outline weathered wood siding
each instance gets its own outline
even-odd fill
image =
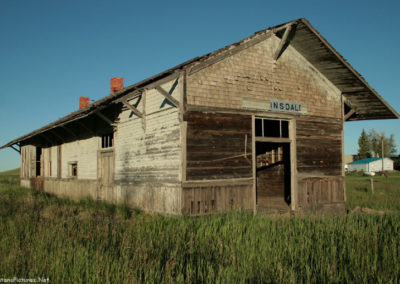
[[[170,104],[156,89],[146,90],[141,100],[137,106],[138,110],[144,113],[144,119],[137,117],[129,108],[124,108],[119,117],[119,121],[115,135],[115,181],[121,193],[131,205],[149,211],[175,214],[180,213],[180,205],[181,189],[179,177],[181,147],[180,142],[180,127],[178,109]],[[172,91],[172,96],[179,101],[179,87],[172,89],[175,81],[171,81],[161,86],[167,91]],[[135,104],[138,98],[129,102]]]
[[[21,159],[20,178],[23,179],[28,179],[35,176],[36,172],[36,165],[35,167],[36,159],[36,148],[31,145],[21,146],[21,153],[20,157]]]
[[[296,142],[297,146],[298,196],[298,205],[301,211],[318,211],[344,213],[345,192],[344,179],[341,175],[342,173],[342,129],[343,125],[341,120],[335,118],[305,117],[297,120]]]
[[[336,214],[339,213],[345,214],[345,198],[344,177],[336,176],[334,177],[323,177],[325,178],[318,177],[304,178],[299,181],[298,186],[298,204],[300,211],[305,212],[317,213],[319,212]]]
[[[308,115],[341,118],[341,101],[340,91],[329,81],[299,53],[290,45],[275,63],[273,56],[280,42],[279,38],[273,36],[259,43],[208,67],[188,76],[188,105],[195,105],[239,109],[252,109],[247,104],[252,101],[253,108],[262,111],[266,111],[269,99],[291,102],[298,102],[306,106]]]
[[[246,115],[219,114],[195,112],[188,112],[187,117],[188,126],[187,130],[187,180],[218,179],[247,178],[252,176],[252,135],[251,116]]]
[[[189,216],[198,216],[225,212],[234,209],[239,209],[249,211],[253,210],[253,200],[252,196],[253,186],[252,179],[241,181],[234,181],[230,184],[221,184],[221,182],[202,184],[192,185],[189,183],[183,186],[183,203],[182,214]]]
[[[296,122],[297,163],[298,176],[300,179],[315,176],[340,176],[342,168],[342,123],[341,119],[316,117],[299,117]]]
[[[295,178],[293,191],[300,196],[304,195],[304,182],[310,178],[323,179],[329,177],[340,177],[342,168],[342,111],[341,92],[298,52],[291,45],[285,50],[278,60],[274,61],[273,56],[280,42],[275,35],[265,40],[209,66],[199,71],[190,72],[187,81],[187,99],[189,108],[201,109],[205,111],[218,111],[218,108],[231,112],[241,113],[245,111],[260,116],[277,118],[284,117],[292,119],[296,126],[296,131],[293,138],[296,147],[293,160],[297,162],[293,176]],[[188,119],[188,178],[224,178],[233,177],[232,170],[213,173],[211,168],[207,173],[205,163],[202,169],[193,157],[197,153],[192,149],[206,150],[201,148],[202,143],[198,143],[193,139],[194,135],[201,137],[202,133],[196,130]],[[282,113],[269,111],[269,100],[300,103],[304,112],[300,114]],[[320,190],[326,190],[327,196],[344,196],[344,186],[339,186],[340,179],[333,182],[336,186],[328,186]],[[259,177],[259,183],[263,182],[263,178]],[[207,150],[213,153],[213,147]],[[337,198],[328,202],[337,202]],[[221,142],[224,135],[221,131]],[[318,202],[316,198],[311,202]]]
[[[86,179],[97,180],[97,155],[99,148],[99,137],[94,136],[89,138],[66,143],[63,144],[61,148],[62,163],[61,164],[61,178],[69,178],[69,168],[68,166],[70,162],[77,162],[78,172],[77,179]],[[56,155],[53,160],[56,162]]]

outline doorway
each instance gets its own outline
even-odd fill
[[[285,120],[265,118],[260,118],[256,117],[254,126],[255,128],[255,163],[254,167],[256,182],[256,204],[259,212],[274,210],[272,211],[289,212],[292,201],[291,197],[292,193],[291,184],[292,180],[291,165],[291,140],[289,128],[290,124],[290,120]]]
[[[110,202],[114,202],[113,197],[113,191],[114,169],[114,154],[113,150],[109,150],[105,151],[100,151],[99,164],[99,181],[97,199],[106,201]]]

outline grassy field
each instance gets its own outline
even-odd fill
[[[400,215],[398,211],[399,195],[398,176],[389,179],[389,184],[377,177],[374,195],[368,191],[369,179],[365,177],[347,177],[349,210],[359,206],[366,206],[378,210],[386,210],[390,214],[349,214],[344,217],[306,217],[278,218],[263,216],[254,216],[239,212],[209,217],[197,218],[166,217],[133,211],[124,206],[114,206],[88,200],[76,202],[21,188],[10,175],[0,175],[0,278],[27,278],[48,277],[53,283],[135,283],[139,282],[166,283],[220,282],[225,283],[248,282],[277,283],[320,282],[359,282],[398,283],[400,278]]]

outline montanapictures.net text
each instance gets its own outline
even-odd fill
[[[46,283],[50,282],[50,279],[48,278],[39,277],[35,278],[19,278],[16,277],[12,278],[0,278],[0,283]]]

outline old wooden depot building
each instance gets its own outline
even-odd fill
[[[314,212],[337,213],[344,212],[346,193],[344,184],[343,131],[345,121],[377,119],[394,119],[400,117],[316,30],[306,19],[300,19],[261,31],[241,41],[206,55],[196,58],[134,85],[123,88],[121,80],[112,78],[110,95],[92,104],[86,104],[83,98],[80,110],[2,146],[11,147],[21,152],[21,185],[52,193],[77,198],[90,197],[115,203],[125,203],[145,211],[195,216],[220,212],[235,208],[256,212]]]

